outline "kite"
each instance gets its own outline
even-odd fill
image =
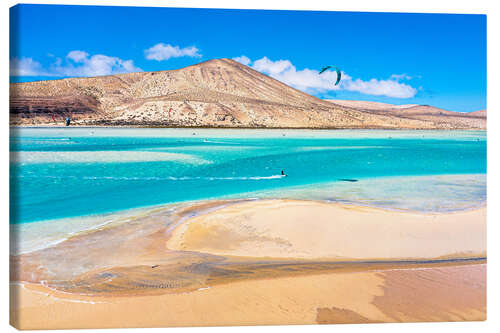
[[[331,68],[334,68],[336,71],[337,75],[337,79],[335,85],[338,85],[341,79],[341,72],[339,68],[337,67],[328,65],[328,66],[323,67],[319,73],[320,74],[321,74],[327,70]]]

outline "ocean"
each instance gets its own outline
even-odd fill
[[[98,220],[107,214],[116,214],[131,209],[201,200],[239,198],[291,198],[332,201],[422,212],[444,212],[474,208],[486,202],[486,131],[415,131],[393,130],[282,130],[226,129],[138,129],[116,128],[17,128],[11,130],[10,147],[10,224],[28,224],[77,218]]]

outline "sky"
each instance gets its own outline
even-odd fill
[[[486,16],[458,14],[416,14],[300,11],[239,10],[172,8],[42,5],[18,5],[10,9],[10,82],[20,82],[77,77],[107,75],[120,73],[177,69],[215,58],[231,58],[296,88],[321,98],[375,101],[396,104],[427,104],[453,111],[468,112],[486,108]],[[319,75],[319,70],[326,65],[336,66],[342,70],[343,77],[339,85],[335,87],[336,74],[331,70]]]

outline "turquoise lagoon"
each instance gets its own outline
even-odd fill
[[[486,200],[486,131],[411,131],[389,130],[301,130],[169,129],[85,128],[17,128],[11,130],[10,193],[10,224],[33,224],[80,219],[98,218],[136,208],[200,200],[238,198],[293,198],[332,201],[425,212],[443,212],[468,209],[483,205]],[[283,169],[287,177],[280,175]]]

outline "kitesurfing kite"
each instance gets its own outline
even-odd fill
[[[341,72],[339,68],[337,67],[328,65],[328,66],[323,67],[319,73],[320,74],[321,74],[327,70],[331,68],[334,68],[336,71],[337,75],[337,79],[335,85],[338,85],[341,79]]]

